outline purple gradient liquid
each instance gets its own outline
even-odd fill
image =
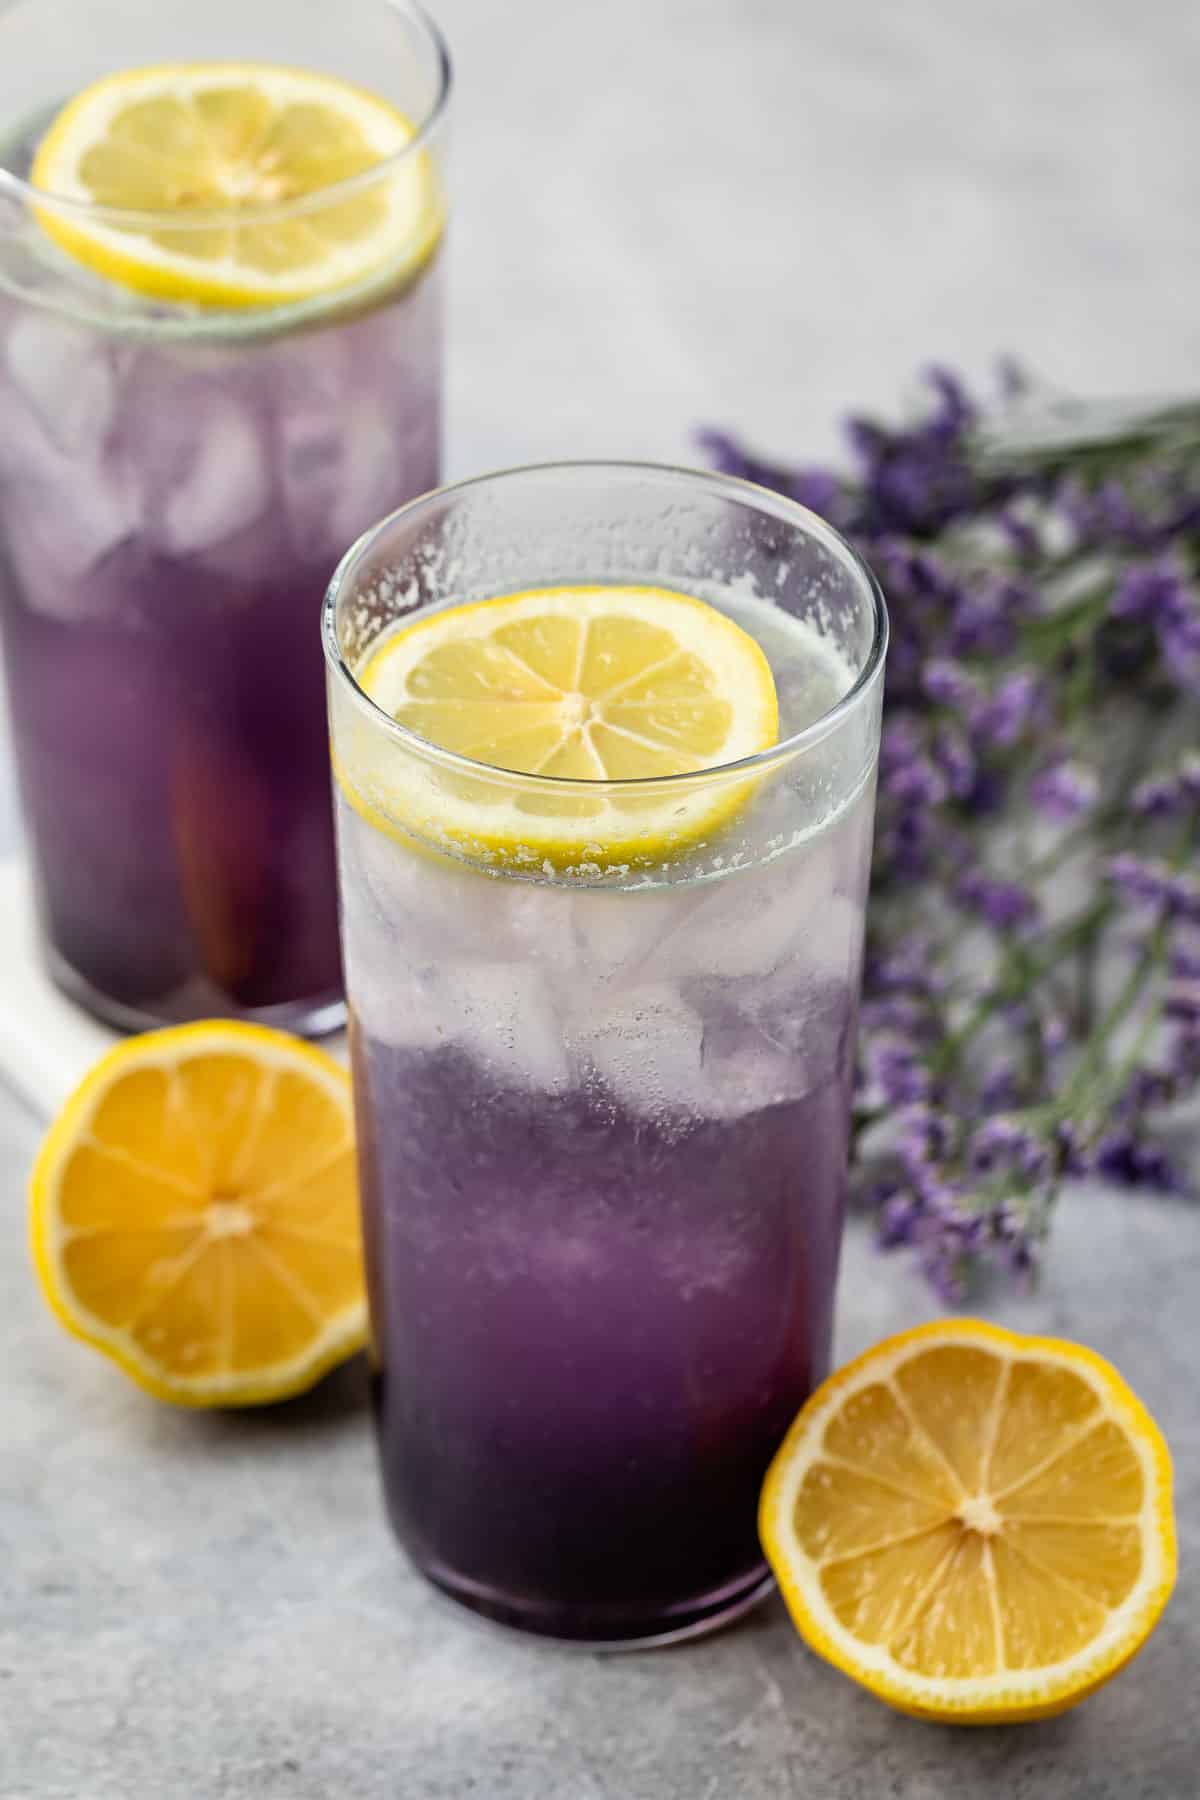
[[[381,513],[435,484],[438,474],[439,281],[428,267],[404,291],[285,330],[168,332],[156,316],[141,331],[63,312],[74,277],[57,269],[42,288],[0,289],[0,618],[19,782],[48,960],[59,985],[115,1023],[128,1027],[209,1014],[251,1014],[314,1030],[337,1022],[342,992],[319,615],[322,593],[343,549]]]
[[[810,1099],[754,1110],[735,1120],[647,1121],[581,1089],[554,1105],[492,1088],[454,1051],[421,1059],[356,1035],[353,1056],[366,1130],[360,1151],[373,1311],[381,1358],[375,1389],[385,1491],[393,1526],[419,1565],[449,1592],[495,1618],[562,1637],[627,1640],[689,1628],[754,1592],[765,1575],[756,1530],[757,1494],[768,1463],[800,1405],[827,1371],[841,1218],[846,1106],[843,1070]]]
[[[418,1566],[447,1592],[491,1618],[561,1638],[613,1643],[684,1634],[729,1615],[762,1590],[766,1574],[756,1533],[757,1494],[767,1466],[798,1409],[827,1371],[843,1208],[850,1078],[872,807],[869,792],[796,853],[703,886],[605,894],[493,879],[403,850],[340,802],[339,835],[364,1226],[374,1345],[377,1424],[389,1517]]]

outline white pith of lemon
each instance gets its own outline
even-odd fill
[[[396,746],[382,757],[366,726],[337,746],[338,779],[354,805],[368,817],[474,859],[511,866],[571,871],[660,861],[716,830],[745,802],[754,780],[743,773],[675,787],[661,779],[718,769],[769,748],[778,738],[778,706],[770,663],[754,638],[713,606],[672,589],[580,586],[535,590],[437,611],[395,631],[373,649],[356,675],[360,687],[381,709],[431,744],[480,766],[477,772]],[[537,783],[511,781],[503,771],[544,778]]]
[[[402,281],[428,258],[441,232],[443,209],[437,171],[428,151],[399,156],[416,136],[413,123],[384,100],[346,81],[320,74],[262,63],[161,64],[120,72],[93,83],[65,105],[42,138],[31,170],[31,185],[59,199],[86,203],[91,210],[40,208],[39,223],[69,255],[116,283],[159,298],[226,307],[277,306],[356,285],[383,271]],[[119,220],[120,213],[147,215],[144,224]],[[379,165],[399,155],[397,166],[372,177]]]

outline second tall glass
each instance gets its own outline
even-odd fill
[[[382,511],[434,485],[439,472],[441,158],[448,74],[440,37],[408,0],[345,0],[339,7],[276,7],[268,0],[16,1],[0,15],[0,617],[17,766],[46,957],[56,982],[89,1008],[126,1029],[217,1013],[247,1016],[316,1032],[343,1017],[321,660],[309,623],[341,550]],[[83,162],[98,188],[138,181],[148,197],[135,212],[35,181],[51,118],[99,78],[125,110]],[[385,214],[405,182],[424,194],[418,227],[362,279],[323,284],[308,268],[355,228]],[[227,262],[270,283],[298,255],[302,298],[220,297],[166,296],[172,261],[224,245]],[[293,201],[280,162],[317,154],[358,173]],[[409,134],[403,149],[364,169],[354,109]],[[170,155],[199,143],[210,157],[200,176],[230,198],[222,213],[198,202]],[[245,111],[245,80],[262,62],[274,123]],[[325,80],[345,106],[341,140],[315,105]],[[138,101],[138,81],[156,80],[156,98]],[[120,278],[133,260],[142,285]]]
[[[553,1636],[614,1644],[683,1636],[727,1618],[765,1590],[766,1575],[756,1533],[756,1496],[767,1464],[799,1406],[827,1371],[845,1181],[848,1110],[887,624],[868,571],[824,523],[780,498],[729,480],[656,468],[577,465],[515,472],[431,494],[389,519],[346,556],[330,593],[325,620],[362,1194],[384,1485],[393,1524],[421,1569],[453,1596],[493,1618]],[[781,721],[778,745],[729,766],[652,780],[592,781],[510,773],[435,747],[373,703],[362,684],[395,635],[450,605],[551,589],[555,620],[536,653],[553,687],[525,716],[584,717],[583,672],[612,655],[613,636],[586,620],[633,588],[643,647],[665,590],[706,600],[756,640],[772,668]],[[515,678],[499,647],[478,661],[478,691],[454,716],[468,734],[487,691]],[[686,658],[661,728],[690,730]],[[437,695],[453,672],[431,659],[421,692]],[[596,842],[569,863],[546,845]]]

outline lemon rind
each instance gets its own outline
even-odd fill
[[[300,1065],[349,1111],[350,1080],[348,1072],[320,1047],[249,1021],[205,1021],[139,1034],[115,1046],[94,1065],[72,1093],[48,1131],[36,1157],[29,1184],[29,1246],[42,1291],[54,1315],[72,1336],[105,1354],[142,1389],[157,1398],[186,1408],[245,1407],[269,1404],[306,1392],[342,1361],[363,1350],[369,1337],[366,1298],[332,1315],[306,1350],[243,1377],[225,1373],[200,1377],[164,1376],[161,1366],[145,1355],[126,1334],[104,1323],[74,1299],[61,1264],[56,1201],[60,1176],[98,1104],[116,1078],[146,1067],[170,1068],[185,1058],[190,1043],[211,1053],[251,1051],[260,1066],[293,1071]]]
[[[803,1407],[769,1469],[759,1503],[759,1535],[793,1622],[810,1649],[895,1709],[924,1719],[979,1725],[1033,1720],[1057,1715],[1078,1703],[1118,1673],[1144,1646],[1170,1598],[1178,1565],[1172,1498],[1172,1463],[1165,1439],[1149,1412],[1112,1365],[1093,1351],[1064,1340],[1016,1333],[982,1320],[932,1321],[887,1339],[828,1378]],[[978,1677],[934,1678],[905,1671],[882,1649],[864,1644],[843,1626],[828,1606],[812,1573],[817,1567],[795,1541],[790,1522],[800,1483],[812,1462],[820,1457],[825,1426],[851,1392],[870,1381],[884,1381],[916,1352],[934,1346],[978,1347],[1006,1357],[1056,1362],[1085,1378],[1109,1417],[1121,1424],[1141,1463],[1145,1480],[1140,1524],[1143,1549],[1143,1574],[1097,1638],[1071,1656],[1037,1670],[999,1672]]]

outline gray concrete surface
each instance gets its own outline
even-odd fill
[[[7,1800],[1193,1800],[1199,1747],[1195,1671],[1200,1661],[1200,1425],[1196,1397],[1200,1212],[1098,1192],[1072,1197],[1043,1292],[996,1309],[1009,1323],[1081,1337],[1115,1359],[1159,1417],[1175,1450],[1184,1570],[1178,1592],[1151,1644],[1123,1675],[1068,1718],[1023,1728],[955,1732],[895,1716],[805,1651],[774,1599],[748,1621],[696,1646],[613,1658],[546,1647],[474,1624],[431,1593],[396,1551],[381,1515],[359,1367],[333,1378],[309,1398],[258,1416],[191,1416],[160,1407],[59,1331],[37,1300],[22,1247],[21,1180],[37,1136],[34,1121],[0,1110],[4,1256],[0,1269],[0,1794]],[[848,1241],[838,1346],[846,1356],[930,1311],[927,1293],[899,1262],[880,1259],[857,1228]]]
[[[302,1402],[254,1417],[188,1417],[154,1405],[56,1329],[36,1298],[24,1248],[23,1187],[38,1123],[0,1095],[0,1800],[901,1800],[1191,1800],[1200,1785],[1200,1591],[1193,1567],[1200,1545],[1200,1213],[1096,1191],[1071,1198],[1042,1293],[996,1307],[997,1317],[1085,1338],[1117,1361],[1168,1429],[1177,1461],[1184,1568],[1175,1602],[1142,1658],[1073,1716],[1037,1727],[957,1734],[895,1717],[806,1653],[774,1602],[743,1626],[691,1649],[610,1659],[543,1648],[474,1627],[434,1599],[391,1546],[377,1500],[360,1371],[351,1369]],[[440,1],[458,59],[458,206],[450,339],[449,444],[453,471],[558,454],[686,455],[693,420],[736,421],[772,450],[828,451],[834,416],[850,402],[899,400],[912,368],[932,354],[981,370],[996,350],[1015,349],[1062,382],[1086,391],[1187,389],[1200,383],[1200,165],[1194,155],[1200,28],[1181,0],[1134,8],[1119,0],[816,5],[815,0]],[[838,1345],[845,1355],[931,1310],[921,1285],[850,1233]],[[0,845],[14,837],[14,814],[0,791]]]

